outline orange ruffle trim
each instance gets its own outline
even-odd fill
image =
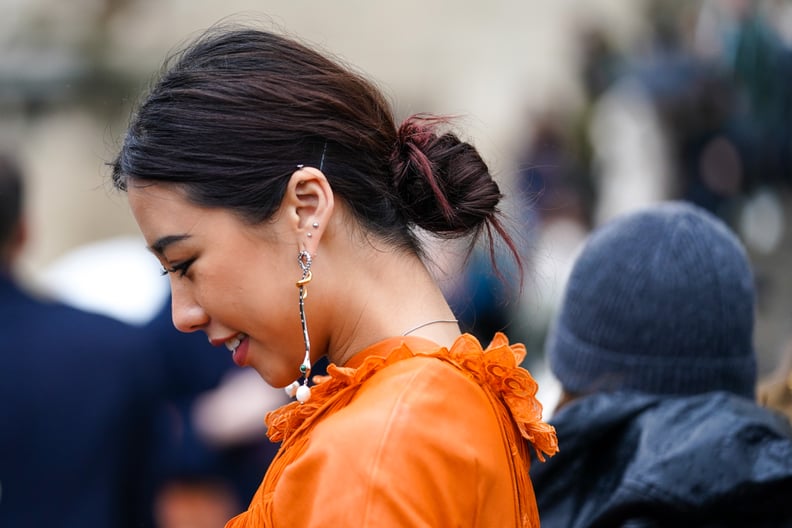
[[[538,385],[529,372],[520,366],[527,352],[523,344],[509,344],[507,337],[501,333],[497,333],[489,346],[484,350],[477,339],[471,335],[466,334],[457,339],[450,350],[439,347],[435,353],[415,353],[404,343],[385,357],[373,355],[366,358],[358,368],[340,367],[333,364],[329,365],[327,376],[316,376],[310,400],[303,404],[293,402],[269,413],[266,418],[269,438],[274,442],[287,441],[311,417],[334,397],[348,401],[357,388],[378,371],[399,361],[419,355],[434,357],[451,364],[463,372],[481,386],[489,389],[504,405],[522,436],[535,448],[538,460],[545,461],[544,455],[552,456],[559,450],[554,427],[542,421],[542,406],[535,397]]]
[[[498,333],[487,348],[483,350],[476,337],[466,334],[457,339],[450,350],[435,345],[427,347],[427,341],[417,338],[391,339],[373,346],[352,359],[353,367],[328,366],[328,376],[315,377],[310,400],[303,404],[293,402],[269,413],[266,418],[269,438],[274,442],[282,442],[281,448],[269,468],[247,511],[228,521],[226,528],[262,528],[274,525],[272,500],[277,484],[286,468],[303,453],[307,446],[312,428],[325,418],[348,405],[366,380],[387,366],[415,356],[435,357],[454,366],[483,388],[491,402],[501,424],[505,442],[511,452],[515,496],[519,501],[520,525],[526,528],[539,526],[539,518],[529,474],[530,458],[527,452],[530,445],[534,448],[540,460],[559,451],[554,428],[541,420],[542,406],[535,397],[538,385],[529,372],[519,366],[527,352],[522,344],[510,345],[505,335]]]

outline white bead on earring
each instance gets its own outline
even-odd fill
[[[309,400],[311,396],[311,388],[307,385],[302,384],[298,387],[296,391],[296,399],[302,404]]]

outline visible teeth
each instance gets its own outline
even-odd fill
[[[225,345],[229,351],[234,352],[241,342],[246,336],[241,333],[233,338],[225,342]]]

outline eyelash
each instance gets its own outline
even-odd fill
[[[180,263],[170,268],[163,267],[161,271],[161,275],[165,275],[169,273],[177,273],[178,271],[180,277],[184,277],[192,263],[196,260],[194,259],[190,259]]]

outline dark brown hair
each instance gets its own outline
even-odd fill
[[[161,181],[181,185],[196,205],[232,209],[248,222],[264,222],[278,209],[289,177],[299,163],[322,168],[335,194],[346,203],[363,227],[394,244],[422,252],[414,228],[418,227],[446,239],[480,234],[481,229],[501,235],[516,257],[513,244],[497,218],[500,191],[475,148],[447,131],[444,119],[420,115],[407,119],[397,130],[389,104],[373,84],[347,67],[290,38],[264,31],[234,28],[212,30],[167,62],[161,76],[134,115],[122,147],[113,165],[113,184],[124,191],[129,180]]]

